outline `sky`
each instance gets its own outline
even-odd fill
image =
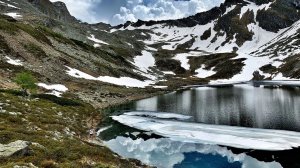
[[[112,25],[116,25],[124,23],[128,21],[136,22],[138,19],[145,20],[156,20],[177,19],[193,15],[200,12],[208,10],[219,5],[226,0],[59,0],[66,4],[71,14],[82,21],[90,23],[96,23],[101,22],[108,23]],[[50,0],[53,2],[58,0]]]

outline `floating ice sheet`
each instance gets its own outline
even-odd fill
[[[158,135],[170,138],[172,140],[186,142],[206,144],[214,144],[244,149],[250,149],[272,151],[289,150],[300,146],[300,133],[296,132],[279,130],[274,130],[251,128],[237,127],[231,126],[211,125],[196,123],[191,123],[178,121],[164,120],[146,117],[142,117],[138,114],[134,116],[134,113],[126,113],[119,116],[113,116],[112,118],[116,121],[128,126],[145,131],[151,131]]]

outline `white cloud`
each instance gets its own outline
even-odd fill
[[[114,15],[113,19],[111,23],[115,25],[123,23],[129,21],[135,22],[139,19],[144,20],[159,20],[176,19],[186,17],[204,11],[208,10],[216,6],[220,5],[225,0],[195,0],[185,1],[163,0],[154,0],[150,1],[144,0],[128,0],[126,6],[122,6],[120,9],[120,13]]]
[[[100,21],[98,17],[97,19],[97,13],[90,9],[94,7],[95,3],[101,3],[102,0],[64,0],[59,0],[66,4],[69,11],[71,15],[82,21],[88,22],[91,23],[99,22]],[[59,1],[57,0],[49,0],[52,2]],[[106,20],[101,20],[104,21]]]
[[[219,6],[219,5],[226,0],[112,0],[61,0],[66,4],[71,14],[77,18],[81,20],[89,23],[104,22],[109,23],[114,25],[124,23],[127,21],[137,21],[138,19],[145,20],[157,20],[176,19],[186,17],[204,11],[208,10],[215,6]],[[58,0],[51,0],[52,2]]]

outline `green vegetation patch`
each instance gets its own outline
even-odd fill
[[[55,95],[43,94],[37,94],[32,96],[35,98],[38,98],[50,101],[59,105],[64,106],[81,106],[82,104],[81,105],[80,101],[64,98],[53,96]]]
[[[89,129],[86,125],[86,120],[90,117],[101,114],[89,104],[81,104],[81,106],[66,106],[53,103],[52,98],[46,97],[39,95],[39,99],[30,99],[20,96],[16,96],[17,92],[1,90],[0,95],[0,102],[5,104],[2,108],[7,112],[0,112],[0,143],[5,144],[19,140],[34,142],[42,145],[30,145],[30,154],[23,156],[17,156],[5,158],[0,158],[0,167],[12,167],[16,165],[25,165],[32,162],[35,166],[42,167],[61,168],[59,167],[70,168],[93,167],[135,167],[134,163],[119,158],[107,148],[94,145],[81,140],[83,138],[87,136],[87,130]],[[75,132],[71,135],[65,132],[67,127],[70,132]],[[9,114],[9,112],[13,112],[18,113],[15,115]]]
[[[37,40],[41,42],[43,42],[49,45],[51,45],[51,41],[47,38],[39,28],[40,27],[34,27],[28,24],[20,23],[15,23],[16,26],[21,30],[22,30],[27,33],[33,37]]]
[[[37,45],[33,43],[29,43],[27,44],[23,44],[24,48],[30,53],[37,57],[38,58],[43,58],[47,57],[47,55],[43,50],[42,48]]]
[[[0,16],[0,30],[4,31],[5,32],[10,34],[11,35],[15,35],[21,30],[27,33],[33,37],[37,40],[41,42],[43,42],[47,44],[51,45],[51,44],[50,40],[46,37],[40,29],[32,26],[28,24],[20,23],[22,22],[11,21],[7,19],[2,16]]]
[[[5,19],[4,20],[1,16],[0,19],[0,30],[1,30],[12,35],[15,35],[18,31],[18,29],[15,25],[15,23],[10,22]]]
[[[1,51],[7,54],[12,52],[11,48],[9,47],[3,36],[0,35],[0,51]]]

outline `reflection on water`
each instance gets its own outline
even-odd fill
[[[147,139],[149,140],[138,139],[134,140],[130,138],[120,137],[117,138],[104,143],[111,148],[110,149],[124,157],[138,159],[147,164],[161,168],[200,168],[198,167],[205,168],[282,168],[281,164],[274,162],[261,162],[245,154],[233,154],[231,151],[224,147],[220,147],[216,145],[208,145],[187,143],[171,141],[171,140],[163,138],[159,139]]]
[[[176,92],[134,102],[121,107],[117,110],[139,110],[165,112],[170,112],[193,116],[193,122],[212,124],[238,126],[275,129],[280,129],[296,131],[300,131],[300,90],[276,89],[255,88],[248,85],[240,85],[230,88],[210,88],[206,87]],[[190,168],[197,167],[206,168],[263,168],[300,167],[299,156],[300,149],[279,152],[249,151],[236,151],[234,155],[228,148],[215,145],[210,145],[176,142],[165,138],[153,139],[142,136],[144,139],[135,138],[136,132],[130,128],[117,123],[113,123],[113,127],[101,133],[100,137],[106,140],[106,145],[111,149],[120,155],[127,158],[134,158],[140,160],[144,163],[163,168]],[[261,162],[257,160],[263,160],[269,162]],[[280,163],[270,162],[275,160]]]
[[[275,129],[283,129],[287,130],[300,131],[300,104],[298,103],[300,100],[300,90],[273,89],[257,88],[246,85],[240,85],[230,88],[200,88],[179,92],[175,92],[168,94],[151,98],[138,101],[133,103],[131,109],[134,110],[160,111],[169,112],[173,112],[193,116],[195,122],[224,125],[240,126]]]

